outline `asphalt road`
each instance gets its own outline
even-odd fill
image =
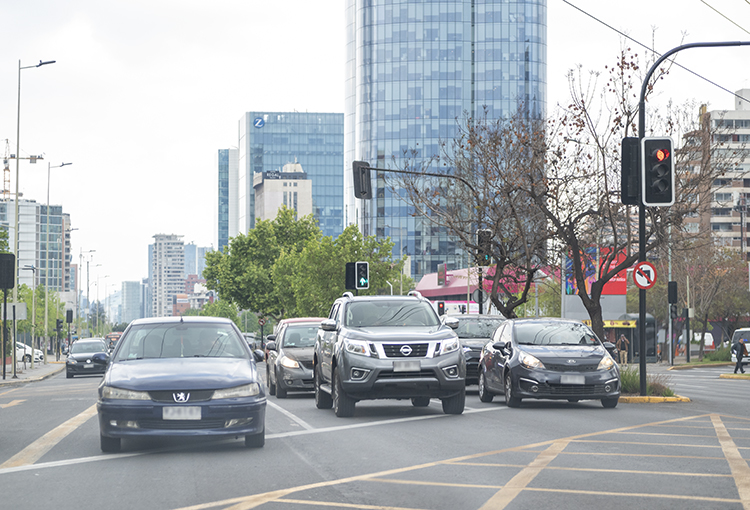
[[[317,410],[311,395],[291,395],[285,400],[269,397],[266,421],[266,446],[261,449],[245,449],[242,440],[202,441],[124,440],[122,454],[103,454],[99,449],[98,425],[95,415],[97,377],[66,379],[64,373],[44,381],[0,390],[0,507],[12,509],[69,509],[92,508],[123,509],[327,509],[331,508],[400,509],[521,509],[545,507],[557,509],[619,508],[680,509],[750,509],[750,380],[720,379],[719,374],[732,371],[724,367],[665,372],[677,394],[692,398],[690,403],[650,404],[621,404],[615,409],[603,409],[599,402],[525,401],[520,409],[508,409],[500,395],[491,403],[480,403],[474,386],[469,387],[466,412],[459,416],[443,415],[439,400],[424,408],[415,408],[407,401],[358,402],[354,419],[336,418],[331,410]]]

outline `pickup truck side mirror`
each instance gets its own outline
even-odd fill
[[[321,322],[320,327],[322,330],[327,331],[336,331],[337,327],[337,322],[333,319],[326,319]]]

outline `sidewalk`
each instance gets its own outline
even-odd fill
[[[33,370],[30,363],[26,363],[25,368],[23,363],[18,363],[16,370],[16,378],[13,378],[13,364],[6,365],[6,378],[2,380],[2,373],[0,373],[0,388],[8,386],[13,386],[43,380],[52,376],[65,370],[65,364],[64,357],[59,361],[54,361],[54,356],[51,356],[46,365],[42,362],[36,362]]]

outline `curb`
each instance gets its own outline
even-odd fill
[[[730,362],[718,362],[717,363],[713,363],[691,364],[675,365],[666,369],[669,370],[682,370],[695,368],[712,367],[730,366],[734,366],[734,363]]]
[[[647,396],[620,396],[619,402],[624,403],[668,403],[687,402],[691,402],[690,398],[675,395],[671,397]]]
[[[22,385],[28,383],[41,381],[53,376],[59,373],[65,369],[65,364],[61,364],[59,368],[55,368],[55,369],[42,376],[11,380],[6,379],[3,383],[0,379],[0,388],[5,387]],[[51,362],[56,364],[60,362]]]
[[[737,374],[734,373],[730,374],[720,374],[719,378],[728,379],[743,379],[750,380],[750,374]]]

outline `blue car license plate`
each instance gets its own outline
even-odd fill
[[[163,408],[163,420],[201,420],[201,408],[197,406],[171,406]]]

